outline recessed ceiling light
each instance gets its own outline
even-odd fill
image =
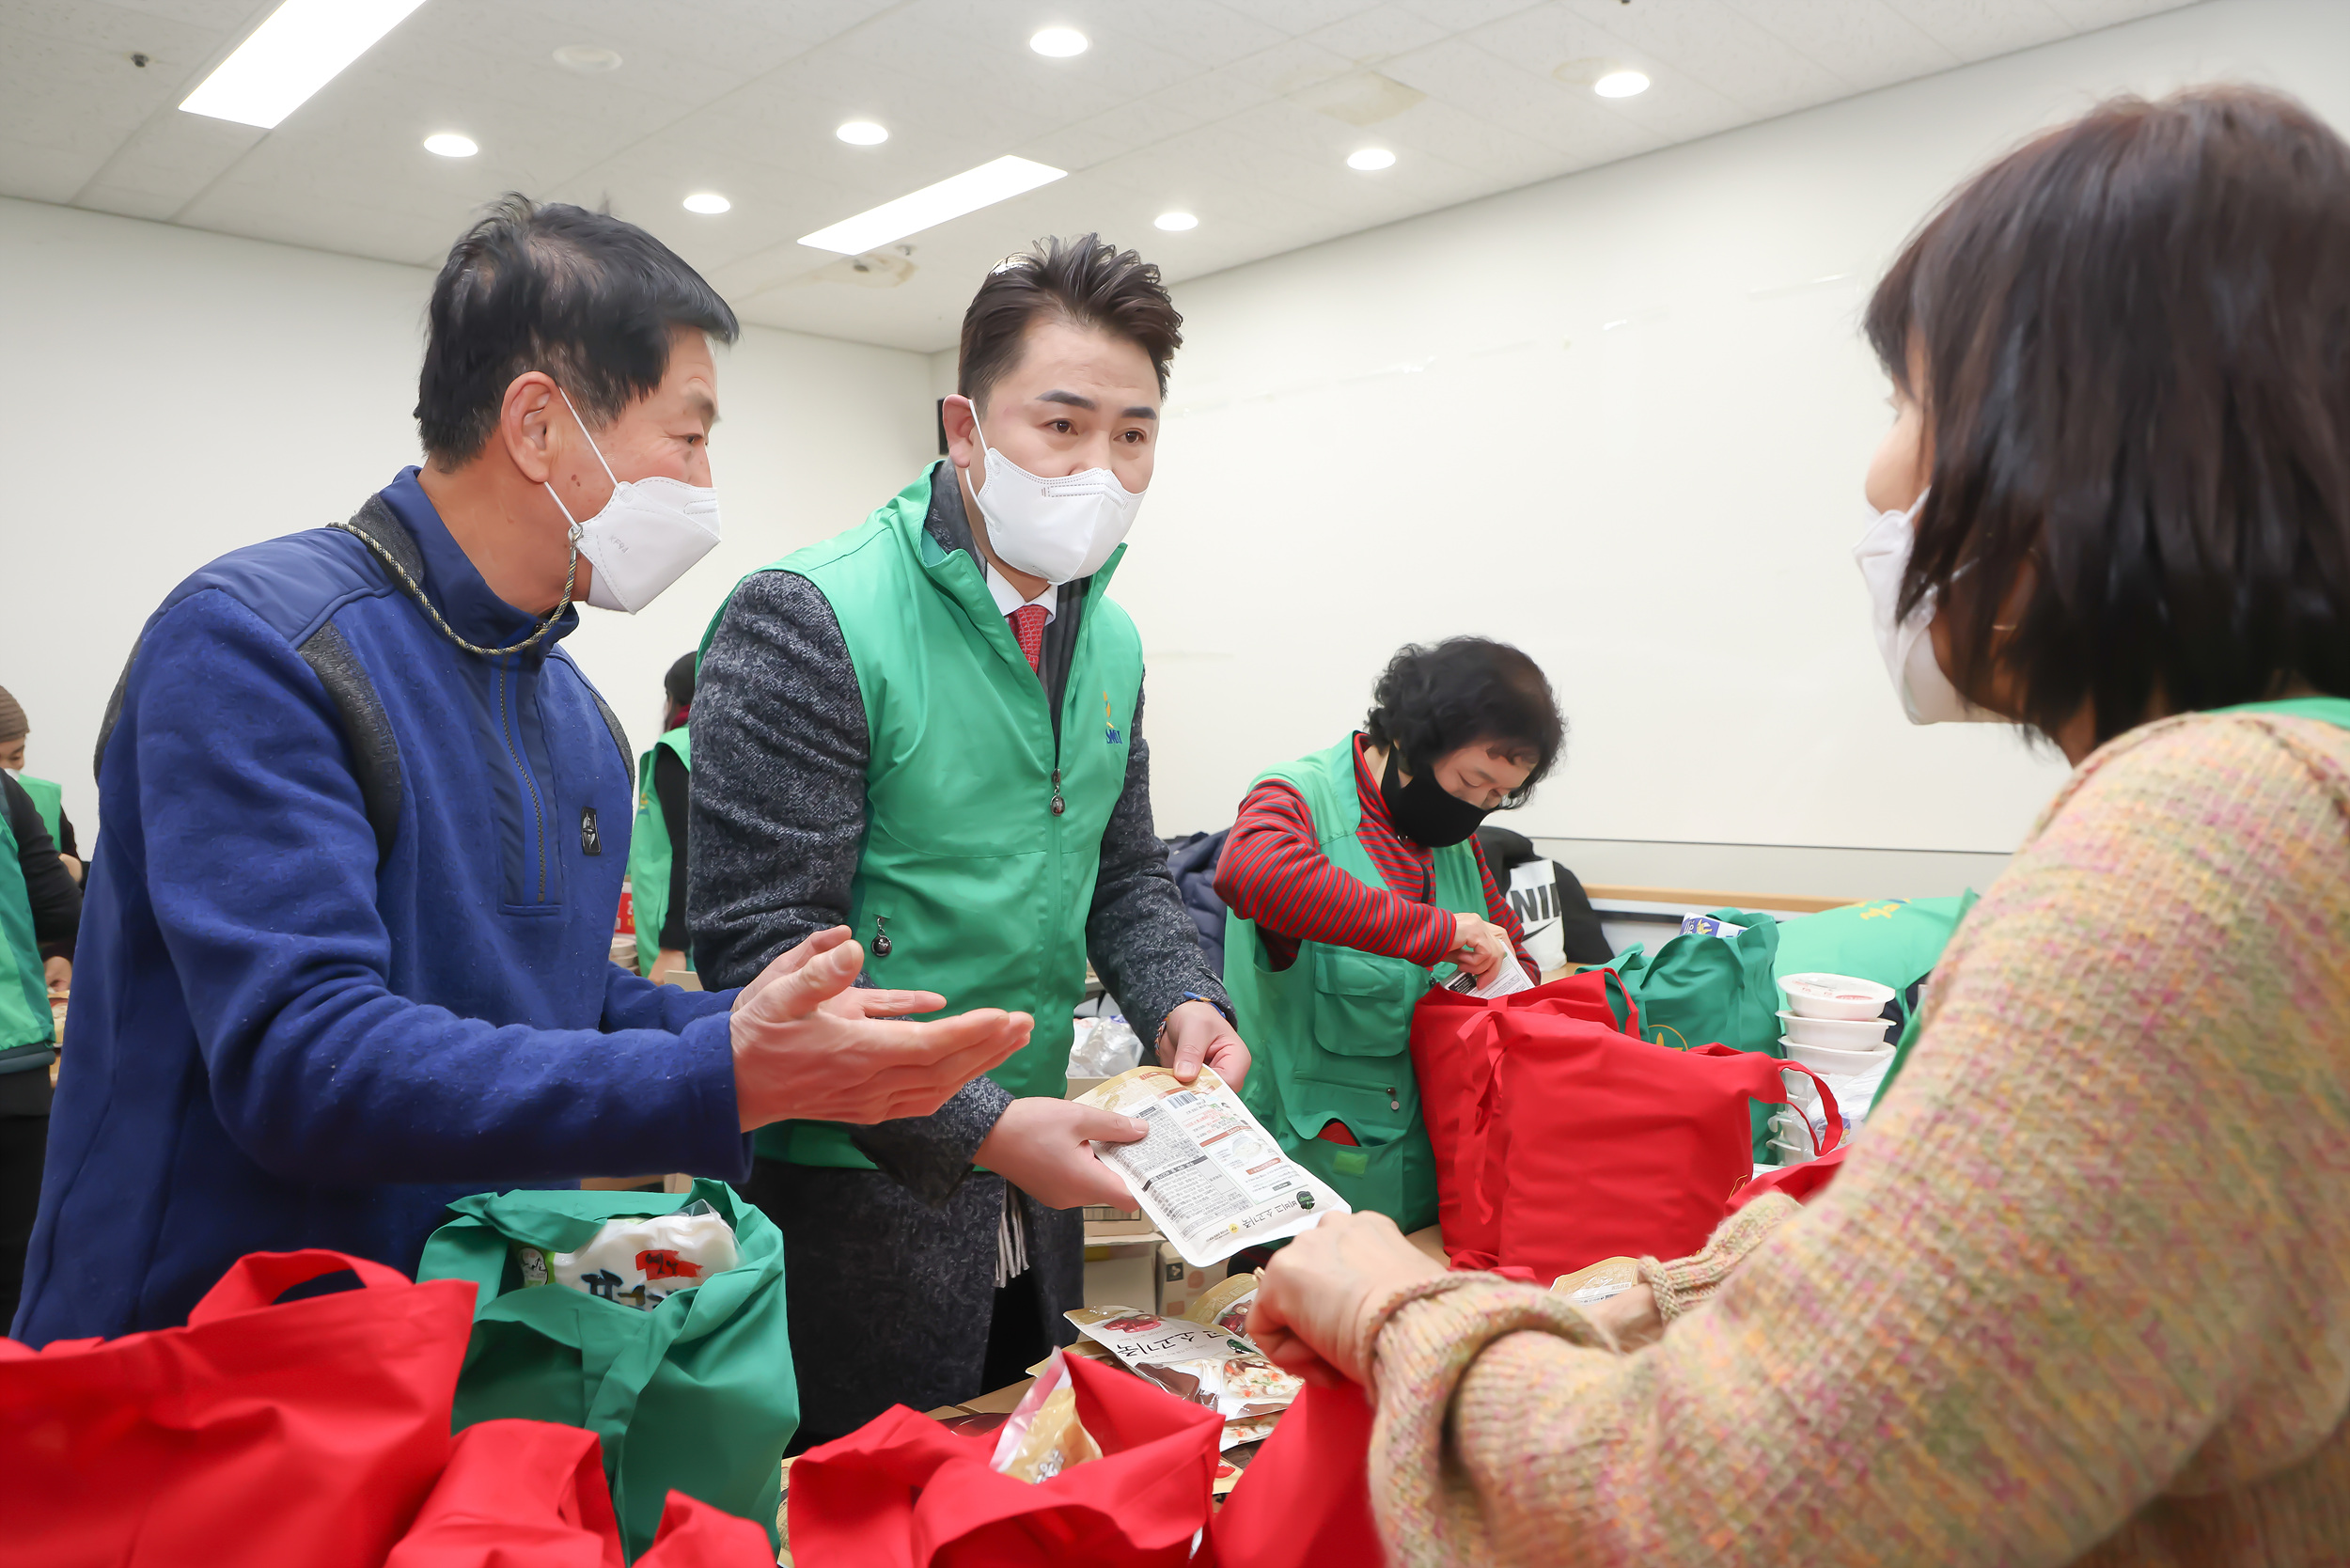
[[[859,255],[936,225],[1065,177],[1066,171],[1014,156],[1005,156],[800,238],[798,243],[847,255]]]
[[[1361,149],[1350,154],[1346,161],[1349,167],[1360,171],[1377,171],[1391,167],[1396,162],[1396,154],[1387,149],[1372,147]]]
[[[265,129],[274,128],[415,9],[423,0],[286,0],[179,105],[183,111]]]
[[[568,69],[584,73],[603,73],[616,70],[623,63],[622,57],[617,51],[604,47],[583,44],[572,44],[559,47],[553,52],[555,61]]]
[[[1640,71],[1625,69],[1610,71],[1599,77],[1593,85],[1593,91],[1604,98],[1620,99],[1635,96],[1646,90],[1651,85],[1651,79]]]
[[[1073,28],[1055,26],[1040,30],[1031,37],[1028,44],[1034,52],[1048,57],[1060,58],[1072,57],[1086,52],[1089,42],[1085,35]]]
[[[872,146],[882,144],[888,139],[888,131],[878,123],[867,120],[854,120],[840,125],[836,132],[837,138],[847,144],[857,146]]]
[[[474,156],[478,150],[478,144],[470,138],[455,133],[441,133],[430,135],[424,139],[423,146],[429,151],[446,158],[459,159]]]
[[[1197,227],[1198,219],[1188,212],[1171,211],[1160,214],[1154,221],[1154,226],[1159,229],[1173,232],[1186,231]]]
[[[730,210],[731,203],[726,196],[715,193],[704,192],[689,195],[683,200],[682,205],[687,211],[703,214],[721,214]]]

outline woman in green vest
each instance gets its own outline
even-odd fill
[[[631,840],[629,873],[639,973],[658,984],[694,967],[686,949],[687,809],[691,760],[687,724],[695,692],[697,654],[689,651],[674,662],[664,678],[666,701],[661,734],[641,759],[637,772],[637,809]]]
[[[24,774],[29,724],[22,707],[5,688],[0,688],[0,772],[7,772],[31,799],[64,868],[77,886],[83,879],[84,871],[71,822],[63,811],[61,789],[55,782]]]
[[[1388,1214],[1406,1232],[1434,1223],[1437,1188],[1408,1046],[1412,1011],[1428,989],[1465,971],[1486,987],[1504,964],[1522,965],[1527,982],[1539,979],[1525,953],[1518,921],[1484,863],[1473,834],[1490,811],[1522,805],[1557,760],[1565,728],[1542,670],[1515,647],[1463,636],[1398,652],[1379,680],[1364,729],[1325,749],[1260,776],[1220,855],[1214,886],[1229,908],[1225,979],[1242,1034],[1256,1055],[1243,1097],[1289,1152],[1339,1190],[1355,1209]]]

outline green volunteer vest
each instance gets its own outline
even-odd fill
[[[1434,1162],[1409,1052],[1411,1014],[1432,981],[1457,972],[1449,963],[1428,969],[1407,961],[1314,941],[1301,942],[1296,959],[1285,969],[1269,968],[1255,923],[1228,911],[1225,983],[1254,1059],[1242,1097],[1290,1155],[1337,1189],[1356,1209],[1386,1213],[1408,1232],[1435,1222],[1436,1196]],[[1387,886],[1375,862],[1358,839],[1361,816],[1352,736],[1335,746],[1259,776],[1258,783],[1278,779],[1298,790],[1310,811],[1321,850],[1336,866],[1372,887]],[[1488,910],[1472,844],[1467,841],[1434,851],[1434,902],[1446,910],[1486,917]],[[1359,1140],[1356,1149],[1322,1140],[1316,1135],[1333,1118],[1344,1123]]]
[[[32,911],[15,839],[5,811],[0,811],[0,1074],[47,1067],[55,1024],[48,1001],[42,961],[35,935]]]
[[[635,929],[639,974],[649,976],[660,950],[660,933],[666,921],[674,852],[653,782],[656,754],[667,746],[690,771],[691,761],[688,729],[681,727],[663,733],[642,756],[638,769],[637,808],[632,832],[628,871]]]
[[[49,833],[55,846],[62,853],[63,849],[61,831],[62,821],[61,788],[55,782],[20,774],[16,779],[32,800]]]
[[[1044,688],[1020,649],[970,552],[947,552],[924,527],[932,491],[927,471],[860,526],[761,569],[791,571],[814,583],[834,610],[857,678],[869,729],[865,841],[851,889],[850,926],[868,952],[866,971],[879,987],[931,990],[947,997],[947,1013],[994,1007],[1029,1012],[1035,1021],[1029,1044],[989,1074],[1013,1095],[1061,1097],[1087,964],[1086,930],[1105,828],[1125,784],[1131,729],[1144,667],[1139,635],[1128,615],[1104,596],[1124,547],[1090,579],[1066,685],[1058,748]],[[797,1164],[871,1168],[838,1123],[785,1122],[760,1130],[757,1152]]]

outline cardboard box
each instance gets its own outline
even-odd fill
[[[1154,1231],[1139,1237],[1089,1238],[1084,1250],[1083,1283],[1086,1306],[1120,1306],[1147,1309],[1155,1306],[1160,1239]]]
[[[1162,1317],[1181,1317],[1205,1291],[1228,1278],[1229,1264],[1222,1261],[1202,1269],[1189,1265],[1172,1242],[1162,1242],[1157,1248],[1156,1310]]]

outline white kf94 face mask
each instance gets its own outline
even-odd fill
[[[1871,594],[1873,631],[1891,682],[1911,724],[1948,722],[2005,722],[1999,715],[1969,703],[1951,683],[1939,666],[1929,632],[1936,605],[1930,596],[1905,620],[1895,622],[1901,585],[1914,544],[1914,523],[1926,496],[1923,492],[1907,510],[1880,512],[1854,548],[1854,557]]]
[[[986,481],[973,490],[987,525],[989,545],[1004,564],[1056,585],[1091,575],[1106,562],[1131,527],[1144,494],[1126,490],[1108,468],[1092,468],[1065,478],[1046,478],[1029,473],[989,446],[979,430],[974,404],[974,430],[984,455]]]
[[[571,541],[593,568],[588,602],[599,607],[634,614],[642,609],[713,549],[720,540],[720,519],[715,489],[660,476],[631,481],[618,480],[581,420],[580,429],[615,487],[609,499],[597,513],[584,521],[573,518],[550,482],[545,487],[571,524]],[[557,388],[577,421],[576,410]]]

